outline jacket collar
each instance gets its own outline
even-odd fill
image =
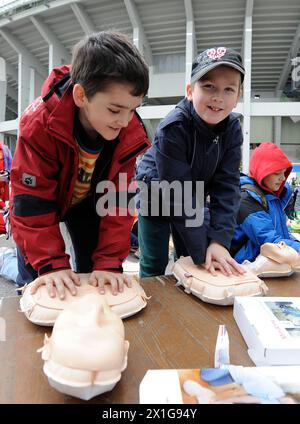
[[[241,114],[231,112],[230,115],[219,124],[218,132],[212,130],[203,120],[197,113],[193,107],[193,103],[186,98],[185,98],[179,102],[176,107],[182,110],[184,114],[194,120],[197,126],[200,130],[205,132],[208,136],[213,137],[217,135],[221,135],[227,132],[236,121],[240,119]]]
[[[76,108],[74,103],[72,91],[73,91],[73,86],[70,82],[67,88],[60,99],[54,94],[52,95],[57,97],[57,101],[56,105],[50,114],[47,121],[47,129],[50,134],[72,146],[73,148],[76,144],[73,134],[75,112]],[[49,99],[53,104],[53,99]]]

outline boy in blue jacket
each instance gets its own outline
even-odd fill
[[[177,255],[191,256],[195,264],[203,265],[214,275],[217,268],[226,275],[244,273],[228,252],[233,234],[240,196],[239,189],[239,168],[241,156],[242,133],[238,114],[231,113],[239,100],[244,74],[241,56],[233,49],[219,47],[205,50],[192,63],[191,82],[187,86],[187,95],[161,122],[157,129],[152,146],[143,157],[137,169],[137,179],[147,184],[149,204],[148,209],[140,205],[139,224],[140,269],[141,277],[145,277],[164,274],[168,259],[169,234],[171,229]],[[153,212],[153,199],[151,192],[153,185],[160,182],[172,183],[177,182],[181,187],[183,200],[176,203],[172,197],[168,205],[163,192],[158,214]],[[204,222],[197,222],[197,207],[203,211],[205,202],[196,195],[195,184],[200,181],[204,183],[204,198],[210,197],[209,215],[205,214]],[[192,217],[184,212],[186,183],[190,181],[193,188],[192,194],[188,200],[196,212]],[[169,216],[163,212],[165,206],[171,206]],[[174,212],[177,206],[181,206],[182,213]]]
[[[292,169],[292,165],[289,159],[281,149],[271,142],[265,142],[258,146],[254,151],[250,161],[250,176],[242,175],[241,179],[242,197],[235,230],[231,248],[231,252],[237,262],[241,263],[245,260],[253,261],[260,252],[261,245],[265,243],[277,243],[282,241],[299,252],[300,248],[300,242],[294,239],[288,230],[286,222],[286,216],[284,210],[292,194],[291,188],[286,181]]]

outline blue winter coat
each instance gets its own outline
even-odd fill
[[[172,223],[179,234],[188,252],[196,264],[204,263],[208,241],[215,240],[229,249],[233,234],[240,196],[239,183],[239,169],[241,158],[242,133],[238,114],[232,113],[213,130],[198,116],[190,101],[184,99],[163,119],[158,127],[152,146],[144,155],[138,166],[136,179],[148,182],[155,181],[181,181],[204,182],[205,196],[210,195],[210,224],[208,228],[203,225],[192,227],[186,227],[186,219],[190,219],[183,212],[181,216],[171,216]],[[193,201],[193,206],[197,205],[195,195]]]
[[[260,252],[260,246],[265,243],[276,243],[283,241],[297,251],[300,249],[300,242],[294,239],[288,230],[286,222],[287,217],[284,212],[284,209],[292,195],[292,191],[288,183],[286,183],[280,197],[278,197],[270,193],[265,192],[265,197],[268,204],[268,210],[263,209],[262,199],[258,194],[250,190],[246,190],[242,193],[241,206],[237,218],[237,222],[232,243],[231,250],[237,262],[241,263],[245,260],[253,261]],[[246,184],[254,185],[254,180],[247,176],[241,176],[241,185]]]

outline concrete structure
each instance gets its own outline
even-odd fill
[[[138,47],[144,54],[150,67],[150,87],[148,95],[139,111],[152,134],[158,122],[185,93],[185,86],[189,78],[192,60],[197,52],[215,45],[225,45],[236,49],[242,53],[247,73],[244,84],[244,96],[236,109],[243,114],[244,145],[243,150],[243,171],[248,170],[250,144],[266,140],[272,140],[282,147],[294,162],[300,162],[300,5],[299,0],[204,0],[112,0],[39,0],[35,1],[17,0],[0,2],[0,141],[5,138],[13,151],[18,125],[18,117],[31,100],[38,95],[43,80],[53,67],[70,61],[72,46],[85,35],[95,31],[114,29],[130,35]]]

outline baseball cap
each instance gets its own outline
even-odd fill
[[[229,66],[237,70],[241,73],[241,81],[243,82],[245,71],[242,61],[241,55],[233,49],[224,47],[215,47],[206,50],[199,54],[195,60],[193,61],[191,75],[191,83],[195,83],[197,81],[207,73],[218,66],[223,65]]]

